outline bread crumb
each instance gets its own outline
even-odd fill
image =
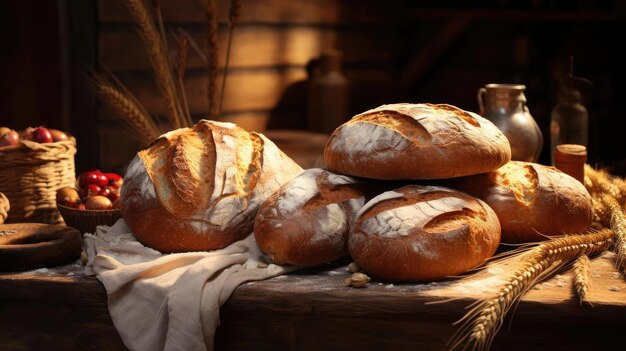
[[[389,284],[385,287],[388,288],[393,288],[394,286],[394,284]]]
[[[557,281],[556,284],[558,287],[564,287],[565,285],[565,283],[561,281]]]
[[[615,292],[619,292],[620,290],[621,289],[615,286],[612,286],[608,289],[611,291]]]
[[[329,276],[333,276],[342,275],[342,273],[335,271],[331,271],[327,272],[328,277]]]

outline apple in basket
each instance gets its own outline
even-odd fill
[[[115,173],[104,173],[99,170],[91,170],[80,174],[77,178],[76,187],[67,187],[59,189],[56,194],[57,202],[62,205],[68,207],[85,210],[105,210],[116,209],[120,207],[120,203],[119,196],[123,180],[121,176]]]
[[[19,139],[19,134],[14,130],[4,127],[0,127],[0,147],[12,145],[16,145],[19,143],[20,137]]]

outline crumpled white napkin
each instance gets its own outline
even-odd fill
[[[258,247],[252,234],[245,239],[234,243],[221,250],[172,254],[164,254],[144,246],[138,242],[124,220],[120,219],[112,226],[98,226],[95,235],[88,233],[84,235],[83,245],[88,257],[86,273],[96,276],[103,283],[108,294],[108,307],[113,322],[126,346],[132,350],[213,350],[215,332],[219,322],[219,307],[224,304],[236,287],[245,282],[266,279],[295,270],[294,266],[285,267],[272,264],[267,265],[268,259]]]

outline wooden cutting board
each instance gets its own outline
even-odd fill
[[[0,271],[20,271],[34,269],[42,267],[51,267],[75,260],[80,256],[81,248],[81,236],[79,231],[71,227],[55,225],[32,223],[17,223],[0,225]]]

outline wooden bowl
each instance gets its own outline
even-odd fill
[[[87,233],[95,233],[97,225],[104,225],[111,226],[119,219],[123,217],[120,209],[102,210],[81,210],[65,206],[57,203],[57,208],[61,214],[67,226],[68,226],[78,229],[82,234]]]

